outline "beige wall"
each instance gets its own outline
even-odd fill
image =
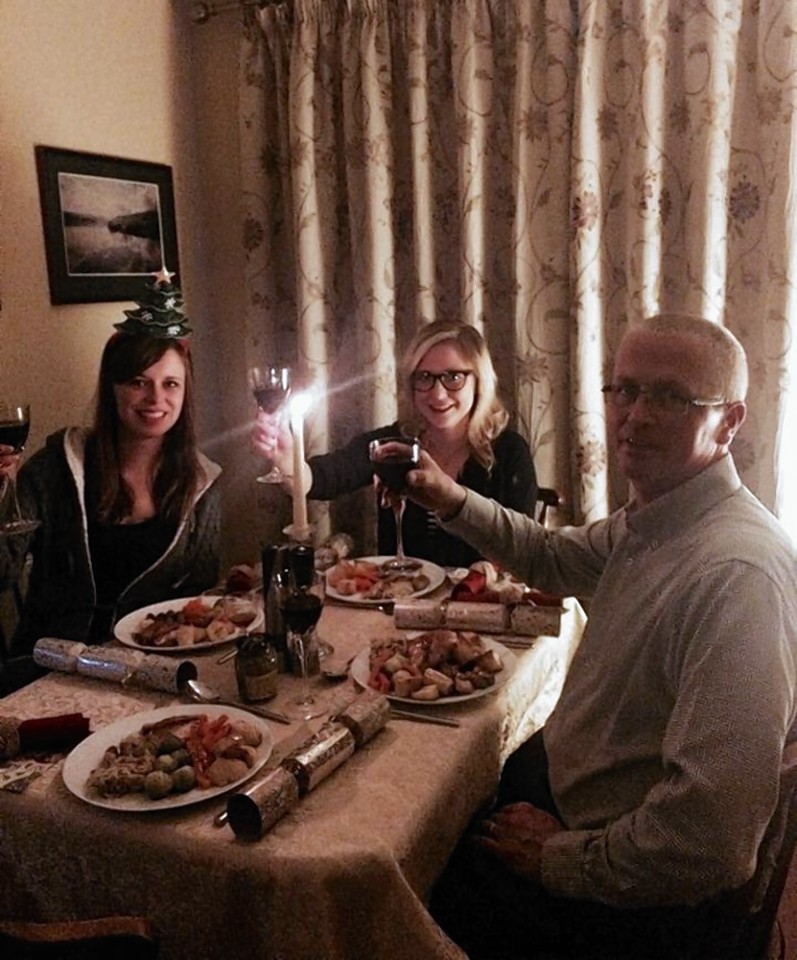
[[[219,18],[202,28],[190,23],[187,0],[0,0],[0,392],[20,394],[32,404],[31,450],[40,446],[46,435],[64,424],[84,422],[90,415],[98,361],[103,345],[128,302],[52,306],[50,302],[33,146],[39,144],[169,164],[173,168],[181,268],[179,277],[193,329],[198,382],[200,432],[204,449],[225,467],[225,563],[255,557],[259,546],[253,478],[257,465],[249,454],[246,427],[252,404],[246,390],[241,328],[236,105],[237,35],[234,15]]]

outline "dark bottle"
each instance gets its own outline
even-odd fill
[[[315,553],[312,547],[304,545],[296,545],[290,549],[290,563],[294,581],[294,586],[299,589],[309,587],[313,581],[315,569],[314,565],[315,561]]]
[[[264,606],[265,610],[265,636],[276,652],[280,672],[290,672],[291,666],[289,662],[286,631],[280,607],[279,594],[280,583],[286,583],[290,575],[288,550],[284,547],[273,545],[264,548],[262,552]]]

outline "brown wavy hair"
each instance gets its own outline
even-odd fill
[[[119,421],[114,386],[125,383],[138,376],[162,358],[167,351],[174,350],[183,361],[185,369],[185,395],[180,417],[164,438],[154,484],[153,494],[157,510],[164,519],[178,523],[190,510],[196,489],[203,478],[203,472],[198,459],[195,430],[193,365],[188,343],[181,340],[118,333],[111,337],[104,348],[101,360],[91,447],[99,475],[99,497],[96,518],[102,522],[118,522],[131,513],[133,502],[131,492],[121,475],[119,456]]]
[[[468,431],[468,444],[471,455],[487,470],[491,470],[495,460],[491,442],[508,426],[509,414],[499,395],[497,376],[486,342],[476,327],[459,321],[437,320],[421,326],[406,350],[401,366],[401,388],[399,400],[400,417],[410,432],[423,432],[423,423],[415,409],[412,376],[425,353],[438,343],[451,341],[472,366],[477,380],[474,404],[469,416]]]

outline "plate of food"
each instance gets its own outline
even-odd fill
[[[475,699],[489,694],[507,682],[516,668],[516,656],[501,643],[473,632],[439,628],[423,632],[414,631],[375,640],[352,660],[350,674],[362,688],[379,691],[395,702],[426,705],[443,705]]]
[[[125,717],[99,730],[84,740],[67,755],[63,768],[63,781],[72,794],[90,804],[112,810],[139,813],[178,808],[202,802],[238,787],[251,777],[268,761],[274,742],[264,720],[237,708],[197,704],[166,707]]]
[[[256,632],[264,625],[263,607],[248,597],[221,595],[204,595],[160,602],[132,612],[119,620],[115,626],[114,635],[122,644],[149,652],[185,654],[186,650],[198,650],[209,649],[229,642],[246,633]]]
[[[394,557],[388,556],[373,556],[341,561],[326,571],[326,594],[337,601],[377,605],[387,600],[406,599],[423,596],[434,591],[444,583],[446,575],[444,569],[431,562],[418,560],[416,569],[403,572],[391,571],[384,565]]]

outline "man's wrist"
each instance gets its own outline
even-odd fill
[[[452,508],[448,509],[444,512],[439,510],[436,515],[441,522],[448,522],[453,520],[461,513],[467,499],[467,489],[462,487],[462,496],[458,503]]]

